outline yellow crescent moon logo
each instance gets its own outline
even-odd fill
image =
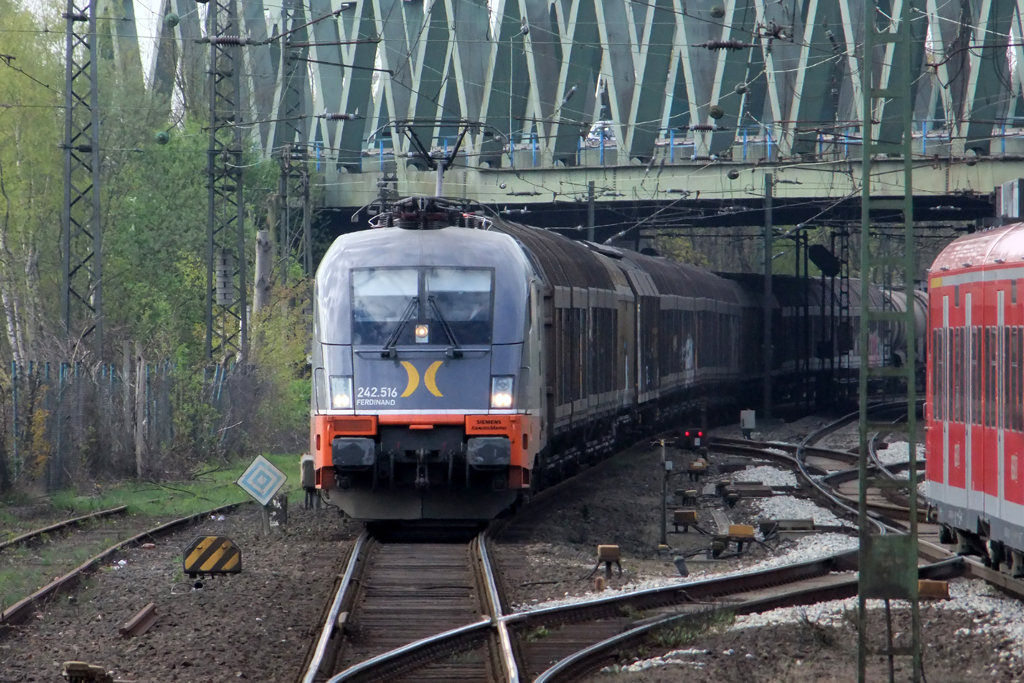
[[[424,383],[430,393],[437,397],[443,397],[442,393],[438,389],[436,383],[436,374],[438,370],[442,365],[442,361],[436,361],[430,365],[424,375]]]
[[[404,398],[410,396],[415,391],[419,384],[419,374],[415,367],[410,363],[406,361],[401,361],[401,364],[407,372],[408,378],[408,384],[401,396]],[[429,381],[432,383],[432,377]]]

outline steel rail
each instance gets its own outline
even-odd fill
[[[388,680],[381,676],[387,677],[416,666],[428,663],[455,650],[462,649],[467,645],[484,639],[495,621],[490,617],[485,617],[480,621],[416,641],[376,656],[354,665],[330,678],[327,683],[336,683],[361,681]]]
[[[793,587],[770,596],[728,605],[713,606],[706,610],[670,615],[634,628],[583,649],[561,660],[541,674],[533,683],[565,683],[585,674],[607,659],[612,658],[622,649],[635,646],[643,642],[649,634],[662,629],[720,614],[749,614],[763,612],[783,607],[813,604],[824,601],[849,598],[856,595],[858,590],[858,578],[853,578],[822,586],[806,588]],[[919,568],[919,578],[950,578],[961,575],[966,567],[962,558],[951,558]]]
[[[825,575],[835,571],[851,571],[857,568],[857,551],[847,551],[822,558],[746,573],[641,590],[574,603],[516,613],[503,618],[504,622],[518,630],[523,630],[540,625],[551,626],[563,623],[586,621],[621,615],[624,608],[631,608],[640,611],[725,596],[741,592],[763,589]]]
[[[477,539],[481,563],[485,576],[485,581],[492,612],[495,622],[502,665],[506,679],[506,683],[519,683],[519,676],[518,665],[513,651],[510,634],[504,616],[501,598],[486,545],[487,537],[486,532],[481,532]]]
[[[207,516],[229,511],[246,503],[235,503],[176,519],[136,535],[114,545],[88,560],[78,567],[0,613],[0,627],[23,623],[29,616],[30,609],[39,601],[45,598],[62,592],[71,588],[82,575],[93,569],[106,558],[123,549],[140,544],[148,539],[154,539],[195,522]]]
[[[519,674],[507,626],[502,622],[503,610],[496,580],[486,545],[486,532],[481,532],[475,540],[478,559],[491,616],[486,616],[480,621],[436,634],[380,654],[352,666],[329,679],[328,683],[350,683],[380,680],[385,680],[436,660],[453,652],[475,646],[481,641],[486,639],[492,628],[496,630],[502,667],[507,683],[519,683]],[[308,676],[304,683],[313,683],[313,679]],[[310,672],[316,672],[311,664]]]
[[[355,570],[359,563],[364,548],[369,538],[368,532],[364,531],[357,539],[350,552],[348,563],[340,585],[336,593],[316,647],[303,679],[303,683],[313,683],[318,673],[331,638],[336,630],[338,617],[341,612],[341,608],[348,596],[349,589],[352,584]]]
[[[55,532],[91,519],[97,519],[123,513],[127,511],[128,507],[127,504],[117,507],[61,521],[43,528],[31,531],[13,538],[7,541],[0,543],[0,551],[10,547],[26,543],[44,534]]]

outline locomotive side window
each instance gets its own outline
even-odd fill
[[[415,301],[418,293],[418,273],[417,269],[378,268],[352,270],[352,304],[353,344],[384,345],[397,327],[405,314],[414,320],[418,314]],[[398,343],[412,343],[412,326],[407,326],[409,340],[400,339]]]

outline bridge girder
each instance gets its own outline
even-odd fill
[[[558,0],[361,0],[344,12],[342,0],[310,0],[308,21],[334,15],[310,25],[304,102],[309,117],[325,113],[358,114],[349,120],[319,120],[310,124],[310,140],[319,145],[326,205],[357,207],[378,196],[382,174],[402,193],[432,193],[434,176],[415,155],[406,129],[440,153],[458,132],[458,121],[474,121],[445,190],[487,201],[533,201],[524,192],[570,197],[585,192],[587,179],[613,178],[616,195],[653,199],[666,188],[731,195],[743,183],[724,180],[726,166],[757,176],[765,163],[805,178],[804,197],[815,187],[839,197],[856,190],[846,179],[859,162],[863,3],[858,0],[800,0],[783,4],[767,0]],[[938,0],[890,0],[890,16],[899,17],[906,1],[915,6],[910,53],[889,43],[873,53],[876,89],[889,89],[889,64],[910,59],[919,75],[909,96],[883,100],[876,109],[877,139],[898,142],[902,101],[914,102],[915,154],[940,160],[941,171],[922,170],[921,192],[940,186],[988,193],[996,180],[1021,177],[1022,140],[1002,134],[1017,118],[1024,53],[1009,37],[1022,35],[1022,0],[992,0],[970,4]],[[259,90],[252,78],[251,120],[262,121],[260,145],[268,155],[274,154],[276,115],[285,110],[282,69],[273,44],[246,47],[246,65],[252,75],[272,73],[279,85]],[[154,66],[166,62],[164,51],[187,48],[190,27],[185,19],[159,43]],[[244,17],[246,34],[258,39],[273,33],[258,25],[266,14],[253,10]],[[603,118],[612,137],[586,140],[593,124]],[[958,171],[966,155],[991,158]],[[172,70],[153,68],[165,76],[153,85],[162,93]],[[184,0],[164,0],[168,10]],[[728,49],[708,49],[717,42]]]

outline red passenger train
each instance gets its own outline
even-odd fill
[[[937,507],[945,541],[957,537],[963,551],[979,554],[991,565],[1009,567],[1015,576],[1024,576],[1024,477],[1021,460],[1024,453],[1024,300],[1019,290],[1024,278],[1024,224],[1014,224],[965,236],[950,244],[937,258],[929,273],[929,350],[926,452],[927,499]]]

